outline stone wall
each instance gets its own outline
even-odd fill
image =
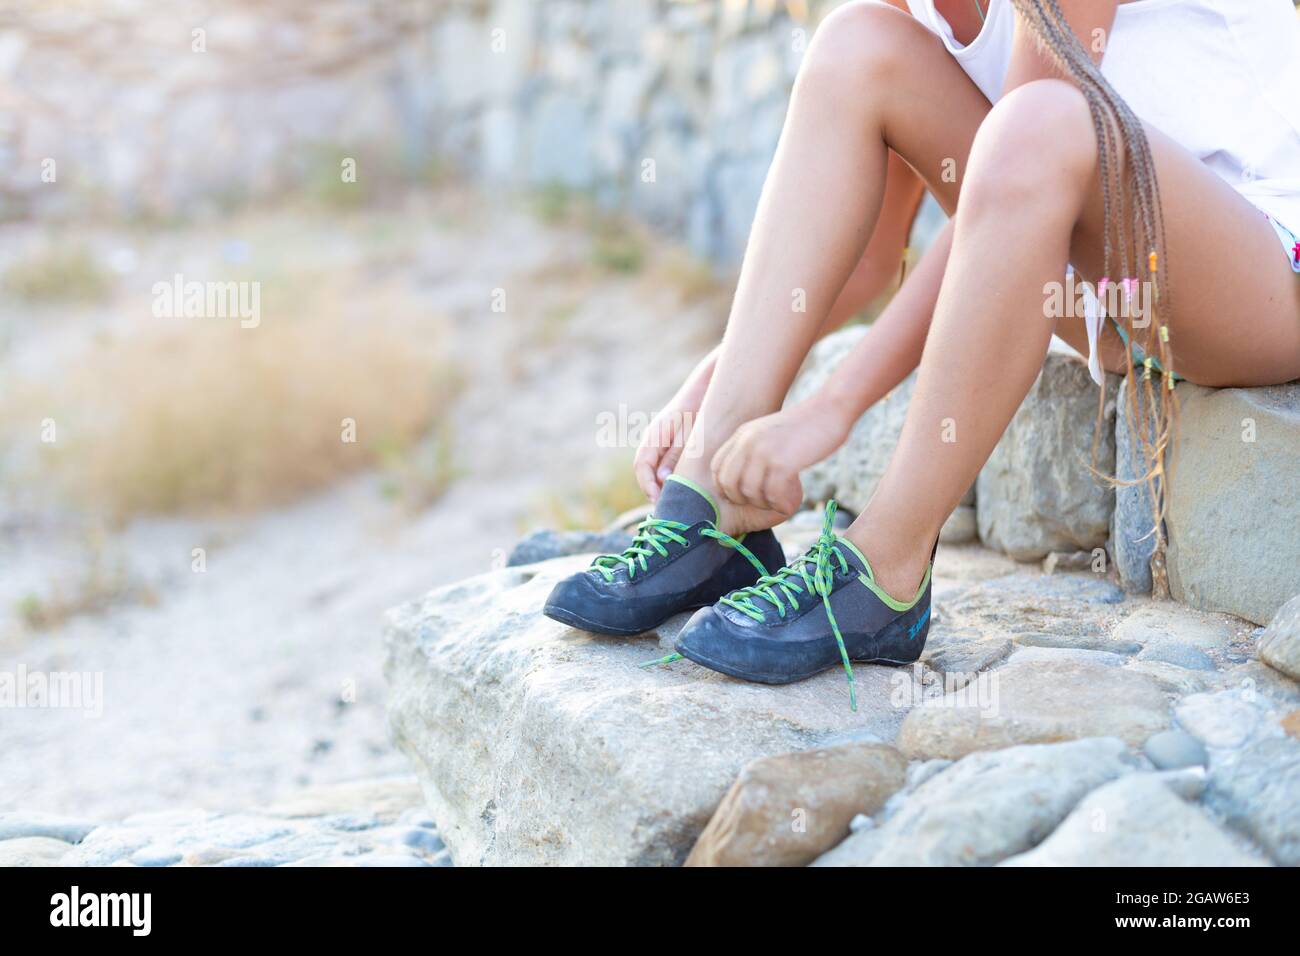
[[[433,158],[450,162],[486,185],[510,191],[558,187],[591,194],[607,207],[627,209],[720,264],[738,261],[783,121],[791,85],[815,22],[841,0],[322,0],[311,3],[233,1],[217,6],[190,0],[160,6],[140,0],[54,6],[21,0],[0,11],[0,212],[1,216],[168,215],[339,181],[339,163],[353,157],[361,187],[381,185],[397,175],[421,176]]]
[[[20,0],[0,11],[0,212],[6,219],[27,216],[78,218],[90,214],[171,216],[244,199],[273,196],[288,188],[341,182],[341,159],[354,158],[362,187],[404,165],[412,170],[428,162],[434,90],[430,30],[442,3],[326,0],[310,3],[234,1],[218,5],[186,0],[161,5],[143,0],[56,5]]]
[[[686,237],[697,254],[728,264],[739,260],[766,172],[782,127],[791,85],[816,20],[840,1],[784,3],[773,0],[687,0],[499,0],[493,3],[450,3],[433,30],[439,94],[434,123],[439,147],[491,182],[540,186],[555,184],[593,192],[602,203],[630,210],[672,234]]]
[[[784,118],[791,85],[816,24],[843,0],[228,0],[218,6],[198,0],[88,2],[52,5],[38,0],[11,0],[0,9],[0,220],[28,215],[185,214],[209,204],[278,195],[287,188],[336,184],[341,159],[356,159],[362,189],[405,175],[419,178],[435,156],[448,158],[483,183],[512,190],[556,185],[592,193],[607,206],[626,209],[689,243],[697,254],[725,265],[737,264]]]

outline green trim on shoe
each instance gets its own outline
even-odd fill
[[[833,499],[827,503],[821,534],[816,543],[806,552],[775,573],[762,576],[753,584],[722,597],[718,604],[762,624],[773,611],[784,622],[790,611],[800,611],[802,601],[820,600],[849,686],[850,708],[856,710],[856,680],[845,638],[837,620],[831,598],[836,589],[835,575],[855,571],[850,580],[856,579],[893,615],[902,615],[914,610],[926,595],[932,572],[932,562],[928,565],[915,597],[910,602],[900,602],[889,595],[876,583],[870,563],[858,547],[833,531],[837,503]],[[702,656],[688,655],[698,662],[736,676],[744,676]],[[859,567],[853,567],[848,559],[850,555],[857,558]],[[696,654],[706,653],[697,647]],[[679,652],[683,645],[679,637]]]
[[[888,607],[896,611],[903,611],[910,610],[921,599],[930,580],[932,565],[928,566],[915,596],[910,602],[900,602],[885,592],[874,580],[874,570],[865,555],[850,541],[842,536],[836,535],[837,542],[845,546],[857,556],[867,571],[866,575],[860,574],[858,579],[866,586]]]
[[[860,561],[867,570],[869,575],[874,579],[874,571],[866,557],[861,550],[848,539],[837,534],[833,536],[839,544],[841,544],[857,556]]]
[[[916,596],[909,602],[902,602],[898,601],[885,592],[875,581],[865,575],[859,575],[859,580],[875,594],[887,607],[900,612],[909,610],[914,607],[924,594],[926,588],[930,581],[932,566],[928,566],[918,589]]]
[[[600,555],[591,563],[590,570],[599,572],[607,582],[612,580],[620,566],[625,566],[630,579],[635,577],[637,566],[644,572],[648,569],[647,559],[656,553],[663,558],[669,554],[664,542],[672,542],[689,547],[689,541],[678,532],[687,531],[689,526],[682,523],[647,516],[640,524],[631,544],[619,555]]]
[[[601,555],[594,560],[589,569],[600,573],[609,583],[620,568],[625,567],[630,580],[635,577],[638,567],[643,573],[648,570],[647,559],[654,556],[667,557],[666,543],[674,543],[689,548],[689,542],[683,535],[691,526],[683,522],[659,518],[651,513],[640,523],[630,546],[619,555]],[[713,496],[691,480],[673,473],[665,480],[678,483],[700,496],[713,511],[712,527],[702,529],[699,533],[741,553],[762,577],[768,571],[759,559],[743,544],[746,534],[733,537],[720,530],[720,510]]]
[[[680,483],[698,494],[706,500],[712,508],[714,512],[714,519],[713,523],[715,527],[719,527],[721,523],[720,516],[720,511],[716,502],[712,495],[696,483],[682,476],[675,474],[670,474],[666,480]]]

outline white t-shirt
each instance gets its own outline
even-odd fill
[[[1291,0],[1137,0],[1119,5],[1101,65],[1102,73],[1137,115],[1182,145],[1254,205],[1300,235],[1300,23]],[[990,0],[983,29],[970,45],[961,46],[932,0],[907,0],[913,15],[940,37],[959,64],[992,103],[999,99],[1010,62],[1016,16],[1010,0]]]

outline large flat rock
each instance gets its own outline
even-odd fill
[[[444,588],[390,612],[386,634],[391,726],[395,743],[412,761],[441,834],[457,864],[680,864],[743,767],[754,759],[851,739],[893,740],[914,696],[904,691],[909,672],[869,666],[857,667],[859,711],[850,711],[843,673],[835,670],[803,683],[777,688],[734,681],[684,661],[646,669],[637,666],[669,652],[680,619],[642,638],[616,639],[588,635],[544,618],[539,611],[555,580],[586,564],[584,558],[565,558],[523,568],[506,568]]]
[[[1222,814],[1230,825],[1264,847],[1279,864],[1300,867],[1300,742],[1286,737],[1264,738],[1243,749],[1216,756],[1211,767],[1207,803]]]
[[[1178,600],[1205,610],[1227,611],[1263,626],[1300,588],[1300,457],[1300,383],[1266,388],[1213,390],[1185,383],[1178,387],[1181,410],[1175,452],[1171,457],[1167,519],[1169,537],[1168,566],[1171,594]]]
[[[1139,746],[1154,733],[1167,727],[1170,719],[1168,701],[1159,684],[1146,674],[1074,655],[1104,653],[1045,649],[1050,657],[1018,653],[1007,664],[938,699],[927,701],[907,714],[897,745],[908,757],[956,759],[973,752],[1034,743],[1048,743],[1092,737],[1117,737],[1132,746]]]

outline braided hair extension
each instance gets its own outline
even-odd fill
[[[1151,149],[1142,123],[1107,81],[1069,25],[1056,0],[1011,0],[1015,10],[1060,72],[1080,90],[1089,106],[1098,146],[1098,170],[1102,193],[1104,230],[1103,277],[1097,285],[1098,300],[1115,321],[1127,323],[1129,340],[1140,345],[1146,358],[1139,371],[1132,361],[1126,361],[1127,398],[1124,410],[1131,439],[1144,465],[1144,474],[1130,481],[1104,476],[1113,485],[1146,485],[1152,506],[1154,546],[1151,564],[1154,594],[1163,598],[1169,592],[1165,564],[1164,500],[1165,457],[1178,411],[1168,330],[1161,317],[1170,309],[1170,293],[1159,189]],[[1108,308],[1122,294],[1130,297],[1142,277],[1147,281],[1144,309]],[[1104,388],[1099,399],[1099,423],[1094,435],[1093,466],[1095,471],[1106,397]],[[1119,290],[1108,277],[1123,276]],[[1153,383],[1153,366],[1163,370]]]

